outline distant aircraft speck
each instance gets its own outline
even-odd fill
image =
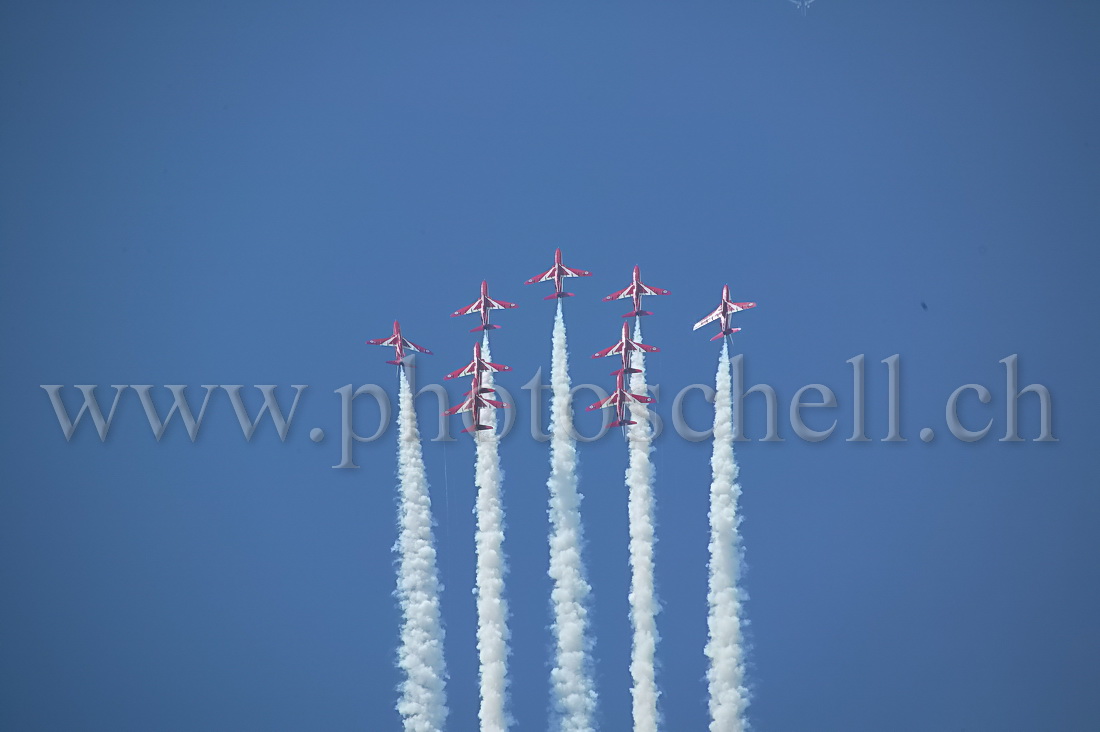
[[[811,4],[816,0],[788,0],[791,2],[799,9],[802,15],[806,15],[806,12],[810,4]]]

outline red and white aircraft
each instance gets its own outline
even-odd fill
[[[622,317],[627,317],[651,315],[652,313],[641,309],[641,296],[646,295],[670,295],[670,291],[659,288],[651,287],[642,283],[640,279],[640,268],[635,266],[633,272],[633,282],[626,288],[603,298],[604,301],[612,301],[629,297],[633,298],[633,311],[626,314]]]
[[[465,394],[465,400],[460,404],[445,411],[443,415],[450,416],[466,412],[472,412],[472,425],[461,432],[471,432],[493,429],[488,425],[482,424],[480,418],[481,410],[487,408],[510,408],[509,404],[488,398],[483,395],[493,393],[494,389],[481,385],[481,371],[475,371],[472,378],[470,391]]]
[[[614,345],[594,354],[591,358],[599,358],[617,355],[622,355],[622,369],[611,372],[612,375],[639,373],[640,369],[630,367],[631,353],[635,351],[652,352],[657,352],[661,349],[654,346],[630,340],[628,324],[624,322],[620,340]]]
[[[618,373],[615,392],[610,396],[587,407],[585,411],[592,411],[613,406],[616,410],[617,419],[611,423],[609,427],[623,426],[637,424],[627,418],[627,409],[630,403],[637,403],[646,404],[654,402],[654,398],[645,395],[627,393],[624,383],[624,377],[623,373]]]
[[[694,325],[693,330],[697,330],[707,324],[720,319],[720,333],[709,340],[713,341],[740,331],[741,328],[730,328],[730,315],[756,306],[756,302],[733,302],[730,298],[728,285],[724,285],[722,292],[722,299],[719,307]]]
[[[390,346],[395,348],[396,354],[395,360],[387,361],[388,364],[397,365],[405,365],[406,354],[405,349],[431,355],[431,351],[416,344],[403,337],[400,330],[399,322],[395,320],[393,324],[393,333],[390,337],[377,339],[366,340],[366,344],[373,345],[377,345]]]
[[[509,309],[519,307],[515,304],[490,298],[487,293],[487,282],[483,280],[481,288],[481,295],[475,302],[452,313],[451,318],[474,313],[480,313],[482,321],[482,326],[473,328],[470,332],[485,331],[502,327],[489,323],[489,311],[496,309]]]
[[[468,365],[445,376],[447,380],[460,377],[478,375],[482,372],[499,372],[512,371],[511,367],[486,361],[482,356],[481,347],[481,342],[476,342],[473,347],[473,359]]]
[[[559,247],[555,252],[555,262],[553,267],[549,270],[528,280],[524,284],[532,284],[554,280],[555,288],[555,293],[543,299],[547,300],[573,296],[573,293],[563,292],[563,278],[570,277],[584,277],[591,276],[591,272],[567,267],[562,264],[561,251]]]

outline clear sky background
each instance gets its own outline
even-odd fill
[[[785,0],[667,3],[4,3],[0,10],[0,451],[0,728],[17,730],[396,730],[398,610],[394,599],[395,433],[356,449],[360,470],[338,470],[339,386],[397,382],[383,350],[362,345],[400,318],[409,337],[437,352],[420,360],[419,382],[432,382],[468,361],[473,319],[449,320],[487,277],[492,295],[521,304],[496,318],[493,358],[516,368],[499,381],[530,415],[526,381],[548,364],[553,306],[523,280],[549,267],[554,246],[595,277],[570,282],[577,297],[565,302],[574,381],[612,385],[608,364],[587,357],[615,340],[625,307],[598,299],[627,284],[631,265],[672,297],[651,299],[644,336],[663,350],[649,361],[665,419],[680,387],[713,381],[718,346],[689,326],[716,305],[721,284],[760,307],[740,317],[747,383],[768,382],[779,392],[782,443],[765,443],[762,398],[747,398],[748,443],[737,445],[742,474],[752,725],[762,731],[1082,730],[1100,728],[1100,499],[1095,427],[1100,189],[1100,8],[1089,2],[815,2],[804,17]],[[655,444],[660,686],[666,730],[705,730],[708,443],[685,443],[668,430]],[[511,705],[518,731],[545,729],[548,705],[547,446],[517,432],[502,442],[512,618]],[[625,446],[616,434],[580,449],[601,729],[630,729]],[[308,384],[285,444],[268,420],[246,443],[224,392],[214,394],[197,443],[175,421],[157,444],[134,392],[124,392],[106,445],[85,422],[67,444],[40,384],[96,384],[109,405],[113,384],[188,384],[196,408],[205,384],[278,384],[286,406],[294,384]],[[438,526],[452,731],[476,729],[472,444],[424,444]],[[1053,393],[1056,443],[1005,443],[1004,357],[1019,353],[1022,385],[1040,381]],[[818,381],[835,389],[840,406],[808,415],[812,427],[840,423],[831,439],[810,445],[794,437],[785,408],[800,386]],[[995,423],[985,441],[963,445],[946,432],[943,409],[951,390],[978,381],[994,393],[987,407],[967,398],[967,426]],[[867,355],[869,443],[851,443],[851,357]],[[886,443],[886,358],[901,354],[903,443]],[[1021,434],[1038,436],[1038,401],[1021,399]],[[708,407],[697,394],[688,401],[695,427],[707,425]],[[418,401],[423,429],[433,435],[433,399]],[[367,434],[377,418],[364,398],[356,421]],[[582,414],[578,427],[590,434],[599,418]]]

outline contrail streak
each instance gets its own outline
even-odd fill
[[[747,727],[744,717],[749,695],[744,685],[744,664],[741,627],[741,596],[737,585],[741,574],[738,502],[742,487],[737,483],[738,469],[734,456],[732,422],[731,379],[730,363],[727,346],[724,341],[717,369],[710,496],[709,589],[708,641],[704,651],[710,661],[707,675],[709,688],[710,732],[742,732]]]
[[[482,418],[483,423],[493,429],[475,432],[476,448],[475,483],[477,487],[476,512],[476,589],[478,620],[477,632],[480,669],[480,698],[479,716],[482,732],[505,732],[511,720],[507,710],[507,680],[506,667],[508,652],[507,604],[503,594],[506,565],[503,549],[503,514],[500,497],[502,474],[499,457],[495,410],[488,409]],[[482,350],[485,360],[491,359],[487,332],[483,339]],[[493,387],[492,372],[483,372],[483,386]]]
[[[583,531],[579,510],[581,499],[577,489],[575,440],[571,432],[572,415],[566,334],[560,299],[553,329],[551,375],[552,395],[550,418],[551,444],[551,470],[549,480],[550,553],[549,574],[553,580],[552,600],[556,654],[551,680],[557,727],[562,732],[588,732],[592,731],[596,697],[591,674],[590,643],[587,633],[587,600],[590,590],[582,561]]]
[[[394,549],[399,555],[397,594],[403,615],[398,662],[405,675],[397,708],[402,717],[406,732],[440,732],[448,714],[445,692],[446,671],[443,648],[444,632],[441,622],[439,601],[440,585],[437,574],[430,499],[411,387],[402,367],[400,373],[398,470],[400,486],[399,521],[399,536]]]
[[[634,732],[656,732],[658,724],[658,691],[655,679],[655,649],[659,638],[655,618],[659,608],[655,595],[653,562],[654,544],[653,495],[653,468],[650,458],[652,432],[645,405],[630,403],[630,418],[637,423],[628,427],[629,459],[626,480],[628,488],[629,540],[629,554],[631,570],[630,611],[634,634],[630,668],[633,681],[632,691]],[[630,392],[642,394],[646,391],[643,353],[635,350],[631,355],[631,366],[641,371],[630,376]],[[636,318],[632,340],[642,342],[640,323]]]

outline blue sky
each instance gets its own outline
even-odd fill
[[[749,442],[737,446],[742,475],[752,723],[757,730],[1087,729],[1098,725],[1100,512],[1093,414],[1100,129],[1100,10],[1090,3],[815,2],[805,18],[783,0],[731,2],[415,5],[392,3],[5,4],[0,11],[0,329],[4,390],[0,537],[0,726],[12,729],[395,729],[394,434],[356,449],[360,470],[338,470],[339,386],[397,382],[382,350],[362,345],[400,318],[409,337],[437,352],[419,362],[422,384],[467,362],[473,323],[446,317],[473,299],[480,281],[521,309],[499,314],[492,356],[516,370],[501,382],[529,413],[521,386],[548,364],[553,307],[522,281],[547,268],[558,245],[567,264],[594,271],[566,304],[574,381],[611,385],[607,364],[586,357],[615,340],[624,308],[598,299],[627,284],[631,266],[674,295],[652,300],[645,338],[663,348],[649,363],[666,419],[678,388],[712,381],[718,348],[689,326],[716,304],[721,285],[761,305],[740,320],[747,383],[768,382],[779,393],[783,443],[764,443],[761,397],[746,400]],[[667,434],[656,442],[661,707],[669,730],[704,729],[708,448]],[[511,706],[519,730],[543,729],[548,705],[547,446],[516,433],[502,443],[512,619]],[[629,729],[625,446],[614,438],[582,446],[580,458],[602,730]],[[133,391],[123,395],[106,445],[84,423],[66,444],[41,385],[124,384],[187,384],[246,384],[309,384],[285,444],[268,422],[246,443],[224,393],[214,396],[196,444],[177,423],[156,443]],[[425,444],[438,527],[452,730],[476,728],[471,444]],[[1053,393],[1055,443],[1004,443],[1004,356],[1020,354],[1021,386],[1040,381]],[[811,427],[839,421],[836,435],[816,445],[798,441],[784,415],[792,395],[807,383],[830,384],[840,401],[833,415],[810,414]],[[963,409],[969,425],[995,420],[986,440],[964,445],[947,435],[942,408],[953,388],[977,381],[992,390],[993,402]],[[869,443],[845,443],[851,428],[851,357],[867,354]],[[901,354],[903,443],[886,443],[885,357]],[[1038,436],[1037,401],[1021,399],[1022,435]],[[419,402],[423,427],[434,424],[428,397]],[[701,426],[709,416],[697,396],[690,412]]]

